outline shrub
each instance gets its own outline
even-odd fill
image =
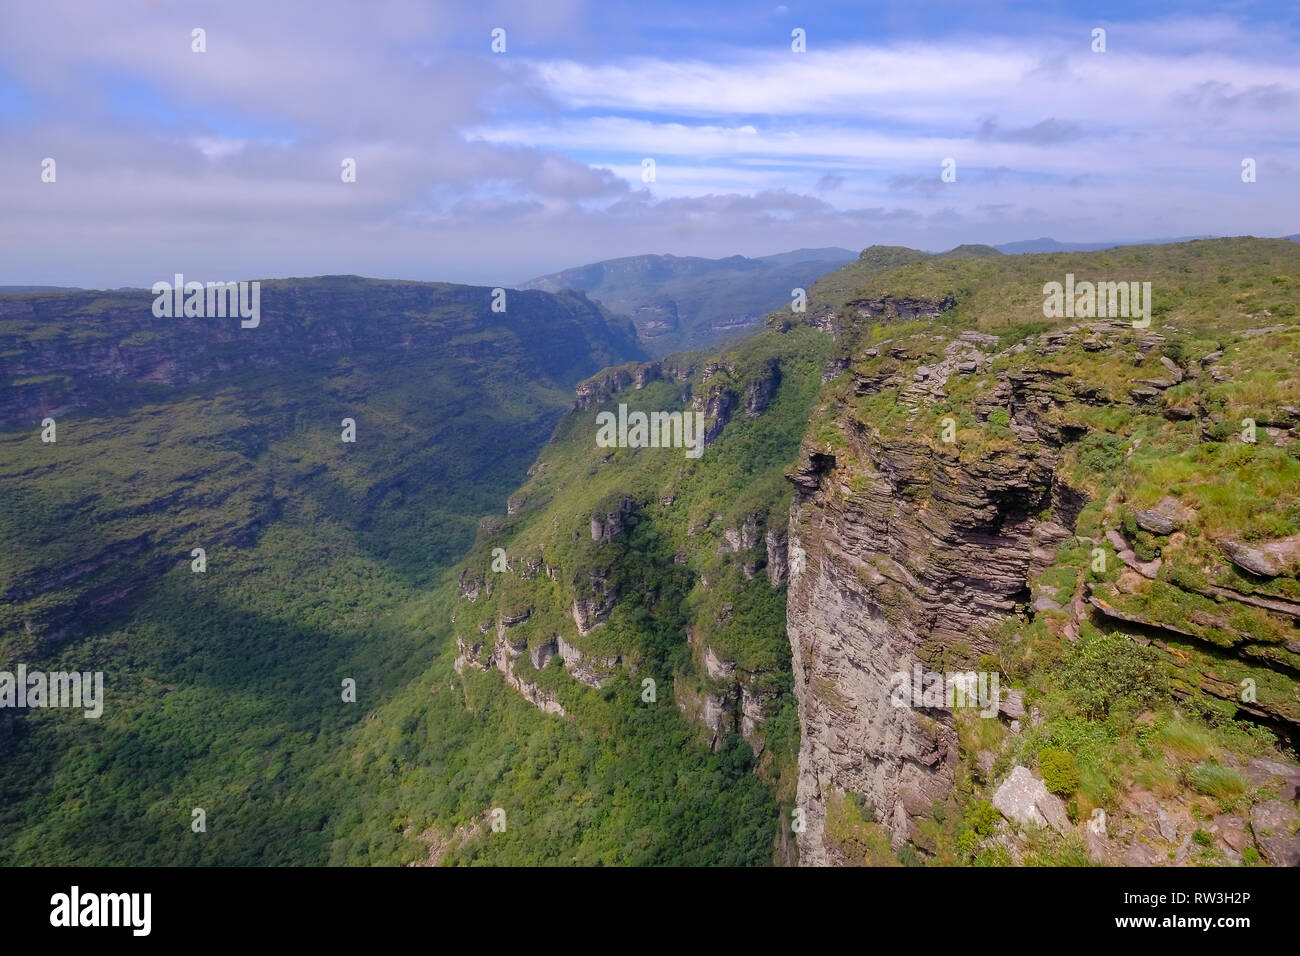
[[[1138,560],[1148,562],[1160,556],[1160,550],[1153,535],[1140,529],[1133,539],[1133,549]]]
[[[1176,363],[1181,364],[1186,357],[1187,347],[1186,340],[1180,339],[1170,339],[1164,343],[1161,351],[1164,356],[1169,358]]]
[[[1234,434],[1235,430],[1232,425],[1224,421],[1213,422],[1205,431],[1204,434],[1206,440],[1213,442],[1222,442],[1226,441]]]
[[[966,814],[966,822],[979,836],[988,836],[992,834],[997,823],[1000,818],[1000,814],[988,800],[978,800],[969,807]]]
[[[1117,706],[1150,706],[1165,696],[1166,682],[1152,651],[1130,640],[1126,635],[1113,633],[1097,633],[1081,640],[1071,648],[1063,663],[1062,678],[1067,692],[1084,710],[1089,719],[1103,719]]]
[[[976,852],[980,842],[980,838],[973,829],[966,829],[959,834],[955,842],[955,851],[964,859],[970,859]]]
[[[1079,769],[1074,755],[1068,751],[1051,748],[1046,748],[1039,752],[1038,759],[1039,771],[1048,790],[1059,795],[1073,794],[1078,788],[1080,780]]]
[[[1126,445],[1123,439],[1109,432],[1093,431],[1084,436],[1078,444],[1078,458],[1080,469],[1086,473],[1094,475],[1102,475],[1117,471],[1123,463],[1123,457]]]

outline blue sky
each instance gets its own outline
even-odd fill
[[[181,271],[203,280],[339,273],[504,284],[597,259],[648,252],[714,256],[767,254],[802,246],[904,244],[931,250],[1044,236],[1091,241],[1205,234],[1287,235],[1300,230],[1300,8],[1291,3],[926,3],[580,2],[314,2],[124,0],[114,5],[45,0],[0,11],[0,284],[147,285]],[[343,158],[357,160],[357,182],[340,181]],[[491,30],[506,30],[506,52],[491,52]],[[193,28],[206,30],[206,53],[191,51]],[[56,160],[56,182],[40,181],[45,157]],[[1242,183],[1241,163],[1254,159],[1257,181]],[[941,180],[943,160],[955,161],[956,182]],[[806,52],[790,49],[795,28],[806,34]],[[1097,28],[1106,30],[1106,52],[1091,49]]]

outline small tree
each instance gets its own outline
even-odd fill
[[[1065,658],[1062,675],[1067,692],[1081,705],[1088,719],[1105,719],[1116,706],[1150,706],[1166,694],[1166,682],[1153,653],[1120,633],[1104,633],[1079,641]]]

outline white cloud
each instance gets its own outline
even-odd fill
[[[597,259],[652,250],[701,255],[760,254],[806,245],[902,242],[927,248],[1055,234],[1064,240],[1206,233],[1287,234],[1300,229],[1300,150],[1294,130],[1300,74],[1281,37],[1258,39],[1228,20],[1110,25],[1107,55],[1088,53],[1081,26],[1027,37],[813,47],[805,54],[721,48],[712,59],[624,56],[596,44],[589,60],[546,56],[549,39],[567,39],[584,21],[579,0],[519,4],[390,0],[358,9],[343,0],[275,4],[236,0],[179,7],[142,1],[133,8],[47,0],[0,7],[0,63],[36,106],[33,119],[0,121],[0,283],[145,284],[177,270],[250,277],[335,272],[500,282]],[[510,31],[511,55],[487,54],[487,28],[500,23]],[[1259,161],[1260,181],[1248,188],[1239,179],[1240,159],[1249,154]],[[958,159],[959,183],[938,188],[939,162]],[[206,27],[209,53],[190,53],[189,29]],[[57,157],[59,182],[41,184],[38,161]],[[657,182],[640,182],[640,158],[656,158]],[[339,181],[344,156],[358,160],[357,183]]]

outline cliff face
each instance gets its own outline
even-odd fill
[[[806,321],[835,335],[838,349],[790,479],[788,630],[801,731],[797,800],[805,825],[796,831],[801,865],[856,863],[873,827],[882,827],[894,852],[908,844],[948,862],[957,859],[934,836],[942,820],[1002,780],[1042,786],[1020,763],[1061,744],[1067,721],[1098,720],[1098,712],[1069,702],[1089,698],[1061,668],[1099,635],[1118,634],[1144,648],[1153,692],[1141,700],[1159,714],[1174,701],[1221,722],[1261,721],[1287,742],[1300,726],[1296,694],[1297,604],[1296,487],[1263,475],[1294,475],[1300,410],[1290,403],[1287,371],[1247,372],[1271,348],[1291,355],[1300,332],[1294,325],[1249,329],[1224,321],[1193,339],[1174,325],[1148,329],[1102,319],[1009,339],[936,318],[957,306],[952,296],[893,295],[908,308],[882,308],[885,298],[860,294],[812,312]],[[1089,805],[1116,815],[1109,837],[1090,834],[1044,789],[1044,813],[1063,841],[1109,864],[1166,862],[1147,849],[1156,813],[1191,821],[1199,796],[1170,789],[1158,805],[1123,767],[1110,768],[1106,804],[1091,793],[1065,791],[1079,817]],[[952,706],[895,705],[894,675],[978,670],[1003,679],[998,705],[982,715],[995,729],[965,732]],[[1241,861],[1240,820],[1218,808],[1206,862]],[[1007,819],[983,846],[1020,860],[1013,798],[992,801]],[[1236,769],[1242,789],[1275,771],[1226,747],[1211,762]],[[1160,823],[1172,859],[1187,860],[1191,831]],[[1266,488],[1253,512],[1233,503]],[[1267,849],[1257,833],[1258,848],[1276,862],[1293,849]],[[853,800],[872,811],[859,820]]]
[[[469,709],[496,672],[559,732],[600,740],[613,733],[637,748],[652,740],[638,735],[654,720],[657,733],[678,741],[673,758],[692,768],[743,767],[746,785],[762,789],[766,808],[750,824],[761,832],[759,854],[767,861],[793,862],[794,845],[779,821],[788,818],[794,802],[797,741],[786,629],[788,484],[782,475],[799,445],[830,343],[811,328],[768,333],[719,354],[673,357],[608,370],[578,385],[576,400],[502,517],[484,521],[475,547],[464,563],[451,631],[456,644],[454,689]],[[675,447],[604,447],[596,444],[598,413],[622,405],[635,412],[690,410],[703,416],[705,447],[697,458]]]
[[[934,802],[948,797],[957,758],[957,740],[949,714],[894,707],[890,702],[891,676],[920,664],[926,671],[943,669],[944,650],[958,643],[979,654],[995,649],[975,635],[1025,603],[1037,516],[1051,507],[1056,456],[1052,446],[1030,432],[1025,443],[967,463],[941,446],[875,435],[869,427],[851,424],[846,449],[838,454],[823,453],[808,441],[792,478],[797,491],[790,518],[790,541],[803,555],[791,568],[788,622],[803,739],[800,753],[799,804],[807,813],[807,828],[799,837],[800,861],[811,866],[832,862],[822,841],[827,795],[834,788],[864,796],[889,826],[895,848],[912,836],[912,818],[930,815]],[[859,375],[852,386],[858,395],[875,385]]]
[[[504,577],[498,602],[457,620],[461,640],[539,708],[579,714],[585,685],[615,694],[629,675],[671,678],[672,700],[715,751],[739,734],[760,754],[783,817],[774,859],[811,866],[924,860],[945,864],[1043,862],[1241,862],[1254,853],[1285,861],[1295,848],[1243,836],[1243,819],[1283,812],[1269,803],[1300,770],[1240,742],[1266,726],[1285,743],[1300,726],[1299,668],[1300,415],[1287,359],[1300,351],[1300,327],[1223,313],[1223,274],[1206,278],[1204,260],[1248,253],[1282,314],[1294,314],[1284,273],[1300,271],[1292,244],[1252,241],[1245,253],[1227,244],[1144,250],[1052,260],[875,249],[817,284],[805,313],[774,312],[763,345],[621,366],[579,384],[577,399],[524,489],[510,500],[508,524],[480,537],[476,566],[492,543],[547,567],[526,589]],[[1195,304],[1160,325],[1103,319],[1044,322],[1039,291],[1058,271],[1147,268],[1170,299]],[[590,421],[598,409],[622,403],[645,408],[692,408],[705,414],[708,451],[696,464],[653,453],[591,449]],[[963,713],[946,700],[895,700],[898,675],[959,673],[983,681],[998,695]],[[531,615],[492,650],[482,638],[527,604]],[[796,768],[788,768],[794,741],[777,737],[793,697],[799,725]],[[767,643],[775,614],[784,615],[790,665]],[[1222,735],[1187,751],[1187,721]],[[785,488],[772,487],[773,467],[798,448]],[[1084,830],[1097,811],[1110,816],[1109,831]],[[791,404],[790,377],[814,388]],[[1047,825],[1049,849],[1024,826]],[[1191,836],[1208,813],[1210,842]],[[824,347],[799,351],[810,334]]]

